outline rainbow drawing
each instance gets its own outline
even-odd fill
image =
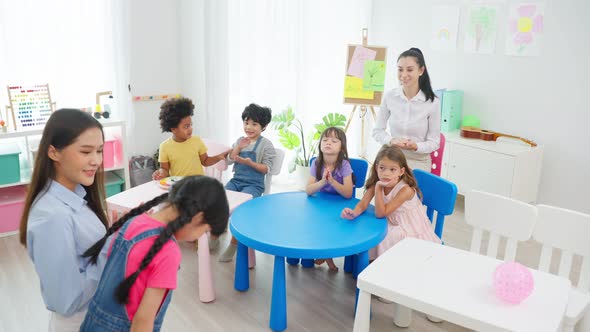
[[[446,28],[442,28],[438,30],[436,34],[438,40],[445,40],[449,41],[451,40],[451,36],[450,31]]]

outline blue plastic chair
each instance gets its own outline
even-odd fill
[[[349,161],[354,174],[355,180],[353,184],[353,190],[352,197],[355,197],[356,193],[356,188],[362,188],[364,185],[366,180],[369,163],[364,159],[350,158]],[[353,267],[356,266],[354,260],[354,256],[346,256],[345,259],[344,268],[345,272],[353,272]],[[311,259],[302,259],[301,263],[303,267],[313,267],[315,262]],[[299,263],[299,258],[287,258],[287,263],[291,265],[295,265]],[[310,167],[316,158],[316,157],[310,158]]]
[[[427,208],[427,214],[431,222],[433,222],[434,214],[435,210],[437,213],[435,231],[436,235],[442,239],[442,235],[445,217],[453,213],[457,194],[457,188],[455,184],[445,179],[428,172],[418,169],[414,169],[413,173],[416,179],[418,186],[422,192],[423,198],[422,202]]]
[[[365,184],[367,173],[368,167],[368,163],[365,159],[350,158],[349,161],[354,174],[355,180],[353,184],[353,190],[352,197],[355,197],[356,193],[356,188],[362,188]],[[310,158],[310,167],[316,158],[316,157]]]

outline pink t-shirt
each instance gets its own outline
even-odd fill
[[[162,288],[171,290],[177,288],[177,272],[179,268],[181,259],[181,252],[177,243],[171,239],[162,248],[155,256],[146,268],[141,272],[130,290],[129,297],[129,301],[126,307],[129,318],[132,321],[141,301],[146,288]],[[141,262],[158,236],[153,236],[145,239],[134,245],[129,254],[127,263],[125,276],[127,277],[137,270]],[[162,223],[152,218],[145,213],[131,220],[124,237],[130,239],[139,234],[145,231],[165,226]]]

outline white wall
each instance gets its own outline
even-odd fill
[[[375,0],[373,10],[373,24],[371,43],[389,46],[386,88],[392,88],[398,84],[395,75],[397,56],[403,51],[414,46],[422,49],[435,88],[447,87],[465,90],[464,114],[473,114],[479,116],[483,128],[529,138],[544,146],[545,150],[538,203],[552,204],[585,212],[590,212],[590,152],[588,148],[589,137],[587,126],[590,121],[590,113],[584,99],[588,90],[590,48],[587,35],[590,26],[584,14],[590,11],[590,3],[583,0],[546,1],[544,44],[539,57],[513,57],[504,55],[505,25],[509,5],[514,1],[495,1],[500,6],[498,32],[495,53],[490,55],[467,54],[463,50],[463,30],[460,24],[458,47],[456,54],[446,54],[433,51],[429,48],[429,39],[432,5],[451,4],[461,6],[461,19],[466,17],[469,1],[419,1]]]
[[[169,93],[181,93],[179,57],[178,45],[179,41],[178,6],[178,1],[174,0],[167,1],[147,0],[132,0],[130,6],[130,76],[131,92],[132,96],[157,95]],[[134,123],[130,143],[129,155],[144,154],[151,155],[159,145],[161,141],[170,136],[169,132],[162,135],[159,124],[158,115],[162,101],[153,101],[149,102],[132,102],[132,108]]]

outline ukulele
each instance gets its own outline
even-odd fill
[[[481,129],[474,127],[461,127],[460,134],[461,137],[467,138],[480,139],[486,141],[496,141],[498,137],[507,137],[517,139],[523,142],[528,144],[532,147],[536,147],[537,145],[535,142],[521,137],[505,134]]]

